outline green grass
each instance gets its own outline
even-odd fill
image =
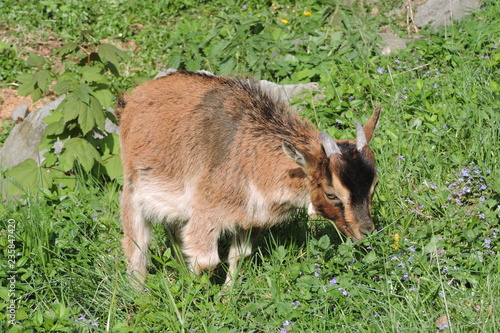
[[[376,155],[380,181],[375,194],[373,214],[379,230],[369,237],[362,248],[339,236],[330,221],[308,221],[302,213],[291,221],[264,234],[252,256],[243,262],[240,273],[232,288],[217,283],[224,279],[224,267],[212,276],[193,276],[178,259],[163,228],[157,228],[150,252],[152,259],[146,293],[135,292],[128,282],[120,241],[119,184],[105,183],[79,174],[76,188],[59,192],[41,191],[23,197],[21,202],[6,202],[0,205],[0,299],[0,331],[17,332],[67,331],[72,332],[430,332],[499,332],[500,323],[500,264],[498,234],[500,216],[499,97],[499,6],[492,2],[463,21],[437,31],[424,29],[421,33],[424,37],[389,57],[380,56],[375,31],[386,23],[404,35],[396,20],[369,14],[372,7],[346,7],[307,1],[301,6],[282,4],[278,7],[249,1],[187,2],[153,1],[131,2],[63,1],[0,1],[0,21],[10,27],[8,38],[25,41],[14,50],[27,59],[27,48],[48,35],[76,42],[85,28],[98,40],[106,38],[120,43],[135,40],[136,47],[121,76],[126,87],[169,66],[210,70],[218,74],[235,72],[283,83],[318,81],[327,97],[319,102],[301,101],[305,116],[337,138],[354,137],[354,120],[366,120],[374,104],[383,105],[382,119],[371,145]],[[0,75],[6,83],[30,69],[0,45],[0,62],[12,65]],[[7,307],[12,299],[16,300],[16,326],[9,325]],[[15,252],[14,269],[7,265],[11,248]],[[8,241],[10,224],[15,224],[14,243]],[[438,319],[447,318],[449,328],[437,326]],[[387,12],[396,2],[386,2],[379,9]],[[12,275],[16,280],[11,296],[9,289]]]

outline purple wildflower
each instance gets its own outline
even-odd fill
[[[485,245],[484,246],[485,248],[490,249],[491,247],[491,238],[486,238],[484,241]]]
[[[99,327],[99,326],[98,322],[93,322],[91,319],[87,319],[83,313],[79,318],[74,321],[77,322],[82,322],[86,324],[89,324],[94,327]]]
[[[425,179],[422,183],[422,185],[424,185],[430,187],[431,189],[435,189],[438,187],[434,184],[436,183],[431,182],[427,182]]]
[[[283,326],[280,330],[280,333],[287,333],[288,331],[288,329],[287,328],[293,324],[293,323],[287,320],[283,323],[282,327]]]
[[[351,295],[343,288],[341,287],[337,289],[340,291],[342,291],[342,294],[346,297],[350,297]]]
[[[447,323],[439,323],[438,327],[437,327],[439,331],[442,331],[450,327],[449,326]]]

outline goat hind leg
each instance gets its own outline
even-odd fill
[[[121,204],[121,214],[124,236],[122,243],[128,262],[127,272],[136,277],[139,281],[144,282],[146,276],[148,260],[148,251],[151,234],[149,222],[146,221],[138,204],[138,203],[133,200],[133,194],[131,189],[125,185],[122,193]]]

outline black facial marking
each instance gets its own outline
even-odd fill
[[[351,194],[351,201],[353,205],[361,203],[368,199],[370,190],[375,176],[375,166],[369,161],[365,155],[366,153],[358,151],[355,145],[346,142],[338,144],[342,152],[342,161],[340,170],[338,170],[338,175],[344,186],[348,188]]]

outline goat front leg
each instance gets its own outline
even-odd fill
[[[221,230],[213,224],[208,223],[206,219],[211,220],[205,216],[196,216],[194,213],[190,220],[185,226],[181,233],[182,242],[182,250],[186,260],[192,271],[199,275],[204,271],[212,272],[220,262],[218,251],[218,242]]]

